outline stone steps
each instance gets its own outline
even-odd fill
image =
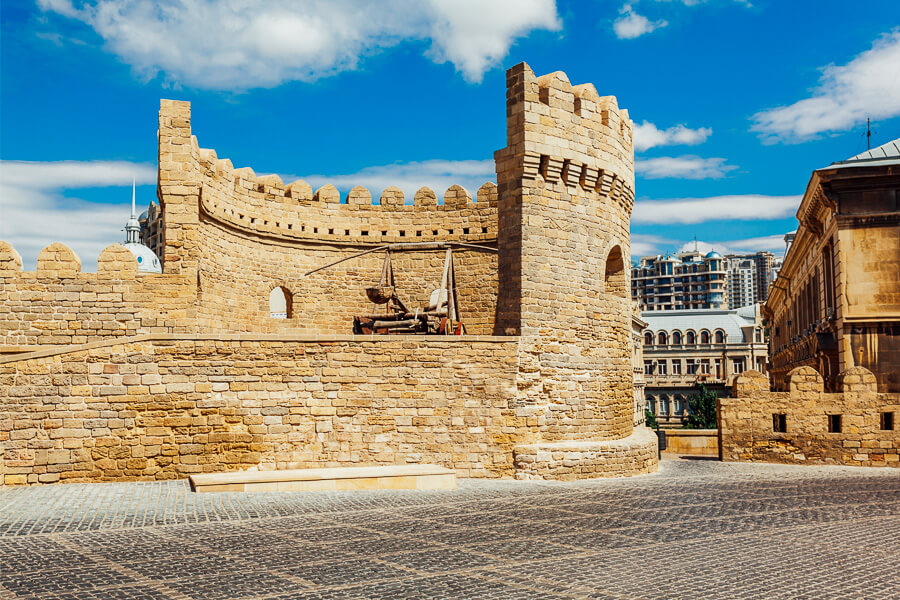
[[[384,490],[452,490],[456,488],[455,471],[440,466],[416,464],[409,465],[321,468],[265,471],[245,471],[221,473],[197,474],[189,477],[193,492],[262,492],[317,491]]]

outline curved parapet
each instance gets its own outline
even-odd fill
[[[420,207],[437,207],[437,198],[435,193],[430,187],[423,187],[416,191],[414,198],[414,205]]]
[[[444,193],[444,208],[449,210],[456,209],[465,208],[472,200],[471,196],[465,188],[459,185],[453,185]]]
[[[736,376],[733,381],[732,388],[732,393],[735,398],[749,397],[756,393],[765,392],[769,390],[769,380],[767,376],[756,370],[748,370]]]
[[[334,185],[326,184],[314,191],[306,181],[298,180],[286,184],[277,174],[259,175],[250,167],[237,167],[212,149],[196,147],[196,138],[189,133],[190,105],[185,102],[162,101],[161,106],[161,148],[160,194],[167,214],[179,216],[164,222],[167,232],[164,264],[167,270],[178,263],[188,247],[182,240],[194,240],[196,235],[186,233],[194,225],[188,212],[196,207],[189,198],[196,185],[200,215],[207,220],[252,235],[301,242],[322,242],[353,245],[390,242],[408,242],[411,236],[422,242],[443,241],[493,242],[497,236],[497,186],[493,183],[482,185],[474,202],[470,193],[459,185],[450,186],[441,203],[431,188],[421,188],[409,205],[400,187],[389,186],[380,193],[356,185],[344,198]],[[177,151],[186,144],[190,153]],[[172,163],[175,159],[194,163]]]
[[[841,390],[845,393],[849,392],[856,393],[868,393],[872,394],[877,393],[877,380],[874,374],[869,370],[863,367],[857,366],[846,369],[839,374],[839,380],[841,384]]]
[[[41,277],[72,278],[76,277],[81,271],[81,261],[75,252],[67,246],[59,242],[55,242],[41,250],[37,259],[37,274]]]
[[[379,205],[385,207],[394,208],[398,208],[404,205],[404,195],[401,189],[395,186],[390,186],[383,191],[380,198]]]
[[[133,253],[123,246],[119,244],[114,244],[105,248],[100,254],[98,260],[98,275],[104,275],[111,278],[118,279],[132,279],[136,277],[138,269],[138,264]]]
[[[813,368],[808,366],[801,366],[795,368],[789,372],[786,379],[789,383],[790,392],[792,396],[807,393],[820,394],[824,392],[824,380],[819,372]]]
[[[20,255],[10,243],[0,240],[0,277],[9,277],[18,275],[22,270],[22,260]]]
[[[496,207],[498,199],[497,185],[492,182],[486,182],[477,190],[476,195],[477,202],[481,205],[487,205],[492,207]]]

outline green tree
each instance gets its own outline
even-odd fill
[[[688,400],[689,411],[683,422],[683,427],[689,429],[713,429],[717,428],[717,401],[718,395],[714,392],[708,389],[702,384],[697,384],[696,388],[697,393],[691,395]]]
[[[652,429],[657,428],[657,422],[656,418],[650,410],[645,408],[645,422],[646,426]]]

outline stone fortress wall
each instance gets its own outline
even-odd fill
[[[5,355],[46,346],[65,346],[148,333],[185,333],[195,331],[197,326],[196,293],[195,281],[182,274],[137,275],[137,264],[133,255],[125,248],[116,244],[104,249],[98,258],[98,273],[82,272],[81,261],[71,249],[56,242],[39,252],[36,271],[22,271],[21,257],[10,244],[0,241],[0,347]]]
[[[6,358],[1,358],[0,472],[7,483],[168,478],[229,469],[418,462],[439,463],[468,476],[569,479],[645,473],[656,469],[656,439],[647,429],[633,427],[628,275],[629,221],[634,194],[632,123],[612,97],[600,97],[591,85],[571,86],[561,71],[538,78],[524,62],[508,71],[508,144],[496,154],[498,185],[484,184],[473,198],[458,185],[448,189],[440,206],[433,191],[422,188],[408,206],[397,188],[387,188],[376,205],[364,188],[353,188],[343,203],[331,185],[314,192],[303,181],[284,185],[277,176],[257,176],[200,147],[192,134],[189,103],[163,100],[160,108],[158,198],[162,215],[162,275],[135,275],[134,262],[120,246],[105,250],[97,274],[80,273],[73,252],[57,244],[44,251],[36,273],[25,273],[12,247],[2,246],[2,297],[12,309],[0,313]],[[446,242],[463,243],[453,248],[463,320],[470,336],[349,336],[351,316],[373,311],[362,290],[378,282],[384,255],[381,249],[309,275],[318,267],[388,243],[433,242],[430,247],[392,253],[398,293],[410,309],[423,306],[440,281]],[[269,317],[268,293],[277,286],[291,293],[291,314],[286,320]]]
[[[826,393],[823,377],[812,367],[802,366],[791,371],[787,377],[789,392],[769,392],[769,378],[756,371],[748,371],[735,378],[732,398],[719,398],[718,410],[719,456],[723,461],[756,461],[795,464],[831,464],[900,467],[900,428],[895,420],[900,416],[900,393],[878,393],[876,379],[872,372],[862,367],[851,367],[839,375],[841,392]],[[839,415],[839,423],[832,418]]]

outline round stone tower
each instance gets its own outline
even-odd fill
[[[495,153],[498,188],[499,289],[496,334],[520,336],[516,408],[520,444],[516,449],[517,477],[577,478],[631,474],[656,470],[655,436],[645,429],[633,429],[633,381],[630,326],[631,312],[628,280],[630,216],[634,197],[632,122],[613,96],[599,96],[591,84],[572,86],[562,71],[537,77],[525,62],[507,71],[507,147]]]

